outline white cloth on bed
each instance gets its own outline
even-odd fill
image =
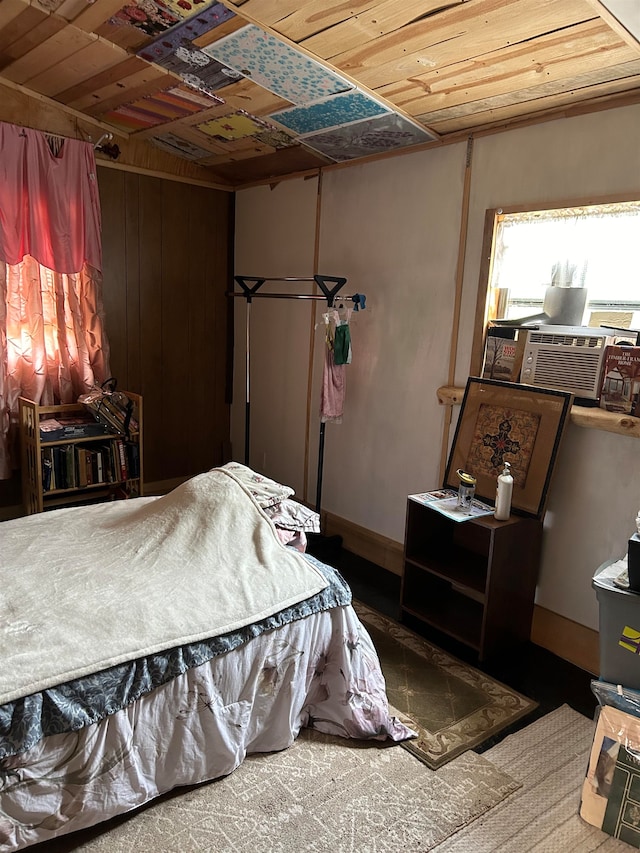
[[[143,655],[217,635],[245,626],[317,593],[328,585],[326,579],[297,552],[281,544],[270,521],[248,490],[228,470],[215,469],[190,480],[165,496],[63,509],[0,524],[0,704]]]

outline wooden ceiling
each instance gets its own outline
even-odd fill
[[[442,143],[520,123],[640,101],[640,45],[618,8],[636,0],[343,0],[106,0],[0,0],[0,120],[97,141],[107,132],[97,156],[128,164],[231,188],[341,162]]]

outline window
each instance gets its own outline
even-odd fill
[[[580,204],[559,208],[528,210],[487,210],[485,240],[478,306],[485,309],[482,318],[478,317],[470,373],[477,376],[481,370],[487,324],[494,320],[519,324],[543,324],[640,329],[640,201],[636,198],[622,201]]]

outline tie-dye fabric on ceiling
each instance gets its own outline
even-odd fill
[[[253,136],[271,126],[267,123],[242,111],[239,111],[233,114],[211,120],[198,125],[198,129],[209,136],[221,141],[230,141]]]
[[[389,109],[361,91],[351,91],[339,94],[319,102],[305,106],[290,108],[271,114],[270,118],[299,135],[340,126],[349,123],[389,113]]]
[[[179,75],[187,85],[204,92],[215,92],[242,78],[237,72],[227,68],[197,48],[181,46],[172,54],[158,60],[157,64],[170,71]]]
[[[340,92],[352,89],[353,85],[345,79],[327,69],[321,64],[254,25],[250,25],[203,48],[206,53],[277,95],[295,104],[306,104]]]
[[[115,125],[129,131],[139,130],[162,124],[194,114],[224,102],[216,97],[195,91],[185,86],[177,86],[156,94],[131,102],[105,114],[103,118]]]
[[[171,154],[193,161],[200,160],[212,156],[212,152],[206,149],[200,147],[171,133],[168,133],[161,136],[153,137],[150,141],[159,148]]]
[[[170,56],[181,46],[191,47],[191,42],[225,22],[235,17],[235,13],[216,2],[192,15],[180,24],[137,52],[138,56],[150,62],[158,62],[162,59]]]
[[[140,30],[149,36],[156,37],[179,22],[181,18],[173,14],[167,9],[150,0],[137,0],[124,6],[109,19],[108,23],[115,26],[130,26]]]
[[[301,142],[314,150],[339,162],[349,160],[432,141],[433,137],[427,132],[397,114],[390,114],[359,122],[329,131],[314,134],[301,138]]]

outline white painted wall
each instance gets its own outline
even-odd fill
[[[322,508],[400,543],[403,539],[406,494],[437,486],[445,411],[437,404],[436,389],[447,382],[456,269],[460,230],[466,145],[462,143],[324,173],[321,188],[319,271],[349,277],[344,291],[366,293],[368,310],[352,317],[353,363],[349,366],[344,423],[327,426]],[[545,123],[481,138],[474,143],[456,382],[462,387],[467,379],[477,293],[485,209],[492,207],[599,197],[640,190],[639,106],[634,106]],[[569,426],[550,493],[537,603],[587,627],[597,628],[598,608],[590,579],[601,561],[622,556],[640,504],[640,442],[636,439]],[[310,331],[308,302],[301,311],[286,300],[255,300],[252,309],[252,389],[252,465],[293,486],[299,497],[315,502],[314,470],[310,472],[308,494],[302,494]],[[309,275],[313,272],[317,182],[298,179],[238,192],[236,228],[236,273],[263,275]],[[235,459],[243,459],[244,305],[236,299],[236,388],[232,433]],[[316,462],[322,334],[316,340],[311,394],[310,469]]]

